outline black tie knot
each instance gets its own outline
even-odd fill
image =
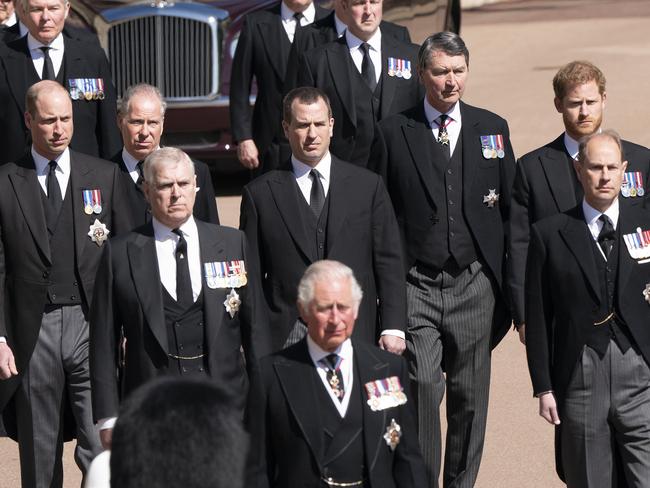
[[[303,17],[304,19],[304,14],[301,12],[295,12],[293,15],[293,17],[296,21],[296,25],[299,26],[301,25],[301,21]]]
[[[136,166],[136,170],[138,174],[138,178],[136,184],[139,186],[141,186],[144,180],[143,166],[144,162],[143,160],[137,162]]]
[[[598,218],[603,224],[601,228],[600,232],[598,236],[598,242],[607,260],[611,251],[616,234],[611,219],[607,215],[603,214]]]
[[[184,259],[187,253],[187,243],[185,239],[182,231],[178,228],[171,231],[179,237],[177,244],[175,253],[180,259]]]
[[[313,211],[318,218],[321,213],[324,206],[325,201],[325,197],[324,188],[321,181],[319,171],[315,169],[311,169],[310,174],[310,178],[312,181],[312,186],[310,196],[310,207]]]
[[[58,164],[56,161],[52,160],[51,162],[50,160],[48,164],[49,168],[49,175],[51,176],[55,176],[55,172],[58,165]]]
[[[53,80],[55,79],[53,63],[51,58],[49,52],[51,48],[48,46],[41,46],[40,49],[43,53],[43,68],[41,76],[41,80]]]
[[[328,364],[331,370],[335,371],[339,369],[339,357],[337,354],[333,353],[325,357],[325,360]]]

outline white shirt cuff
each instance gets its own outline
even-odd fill
[[[100,419],[97,423],[98,428],[99,426],[99,430],[113,429],[117,419],[117,417],[112,417],[108,418],[106,418]]]
[[[2,336],[0,336],[0,343],[7,343],[6,337]]]
[[[405,340],[405,335],[404,331],[397,329],[386,329],[381,332],[380,336],[389,335],[394,336],[402,339]]]

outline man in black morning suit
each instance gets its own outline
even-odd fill
[[[249,464],[252,480],[246,485],[257,488],[350,487],[381,488],[421,488],[426,486],[426,477],[417,441],[417,434],[408,383],[408,367],[401,357],[381,350],[372,345],[350,339],[354,327],[362,292],[350,268],[338,262],[326,260],[313,263],[306,271],[299,284],[298,301],[301,315],[308,328],[307,337],[290,347],[265,358],[261,362],[261,385],[250,398],[252,415],[261,421],[260,429],[253,431],[251,444],[261,462]]]
[[[380,122],[370,166],[383,176],[395,209],[405,256],[407,289],[407,353],[417,385],[420,442],[431,485],[437,486],[441,456],[439,406],[447,387],[447,433],[443,481],[445,487],[473,487],[479,468],[485,432],[490,376],[490,351],[506,332],[510,323],[508,308],[504,299],[505,237],[511,187],[515,169],[507,122],[495,114],[460,101],[468,74],[469,53],[462,38],[446,31],[427,38],[420,49],[418,68],[419,77],[426,89],[426,97],[409,110]]]
[[[152,220],[106,246],[96,277],[96,297],[91,308],[90,359],[94,419],[99,424],[102,444],[108,447],[121,400],[140,385],[159,375],[206,376],[220,383],[231,392],[233,402],[243,408],[248,390],[248,380],[257,372],[257,356],[269,352],[263,304],[258,303],[259,276],[248,258],[246,239],[241,231],[200,221],[192,217],[196,186],[196,180],[191,159],[179,149],[167,147],[154,152],[145,159],[143,188],[152,211]],[[126,339],[125,358],[120,377],[116,374],[121,348],[121,334]]]
[[[282,100],[288,58],[296,32],[312,22],[325,16],[329,11],[315,5],[312,0],[284,0],[272,7],[247,14],[245,18],[233,61],[230,82],[230,115],[233,139],[237,144],[237,153],[240,163],[245,167],[260,173],[276,168],[281,158],[280,149],[284,141],[281,124]],[[256,82],[257,92],[254,109],[250,108],[250,100],[253,78]]]
[[[602,72],[592,63],[585,61],[574,61],[562,67],[554,77],[555,107],[562,116],[566,131],[552,142],[525,155],[518,161],[511,206],[508,271],[508,284],[514,322],[519,332],[521,340],[525,341],[524,306],[524,289],[526,260],[532,224],[541,219],[572,208],[582,200],[582,188],[575,174],[572,161],[578,154],[578,142],[580,138],[598,132],[601,128],[606,97],[606,79]],[[642,186],[642,190],[623,189],[621,202],[625,205],[636,205],[642,203],[646,191],[650,186],[650,151],[646,148],[627,141],[622,141],[625,158],[628,162],[627,171],[628,177],[635,175]]]
[[[0,145],[3,149],[0,159],[0,163],[16,160],[28,150],[28,133],[23,120],[25,93],[30,86],[42,79],[56,80],[74,95],[73,108],[76,129],[70,147],[83,153],[109,159],[120,147],[119,134],[115,125],[116,113],[116,93],[111,78],[110,69],[105,54],[97,44],[61,35],[70,5],[66,0],[53,1],[51,8],[34,8],[34,0],[22,0],[26,11],[30,10],[24,19],[29,31],[28,35],[6,44],[0,52],[0,102],[4,105],[0,115]],[[71,87],[71,83],[78,85],[79,91]]]
[[[298,66],[302,54],[316,47],[330,43],[343,36],[347,27],[349,11],[344,9],[343,0],[335,0],[333,4],[333,12],[311,24],[306,28],[298,31],[291,48],[285,80],[285,93],[297,86]],[[409,30],[404,26],[381,20],[380,27],[382,34],[390,36],[404,43],[411,43]]]
[[[283,168],[269,173],[246,185],[242,195],[241,228],[246,233],[259,265],[270,322],[274,350],[282,349],[298,316],[296,301],[297,285],[304,271],[312,262],[325,258],[339,260],[352,268],[366,291],[361,305],[354,339],[374,344],[379,340],[381,347],[396,353],[403,353],[406,310],[405,286],[398,228],[386,189],[378,175],[340,160],[328,152],[333,123],[327,96],[315,87],[300,87],[285,96],[283,125],[293,153]],[[295,334],[291,332],[291,341],[295,342]]]
[[[650,373],[650,233],[650,213],[644,205],[623,205],[619,193],[626,166],[619,136],[613,131],[604,131],[581,138],[578,158],[574,165],[585,196],[576,207],[533,223],[526,275],[526,347],[534,394],[539,398],[539,412],[542,417],[559,428],[559,444],[566,483],[569,488],[620,486],[619,479],[628,487],[646,487],[650,478]],[[615,450],[620,456],[621,473],[616,472]]]
[[[421,99],[423,93],[415,75],[417,45],[399,41],[389,35],[385,35],[380,27],[382,15],[382,3],[369,0],[342,0],[341,5],[349,22],[345,35],[333,42],[318,47],[302,54],[298,70],[296,86],[314,86],[323,90],[330,99],[333,115],[336,121],[331,147],[332,154],[344,160],[363,167],[367,166],[370,148],[373,140],[376,122],[411,107]]]
[[[92,458],[101,450],[92,420],[88,356],[88,317],[97,268],[106,238],[129,230],[131,226],[117,167],[105,161],[69,150],[68,146],[73,130],[73,109],[68,93],[55,81],[42,81],[32,86],[27,94],[25,119],[33,140],[30,153],[14,163],[0,166],[0,285],[3,291],[0,295],[0,379],[0,406],[7,431],[19,443],[22,487],[62,487],[61,444],[64,438],[63,409],[68,403],[74,417],[77,441],[75,459],[84,474]]]
[[[163,131],[166,104],[158,88],[147,84],[138,84],[128,88],[122,96],[118,110],[118,123],[124,144],[123,148],[110,159],[119,165],[128,197],[134,227],[139,227],[151,220],[149,206],[142,190],[143,177],[142,166],[146,157],[160,147],[160,142]],[[194,217],[204,221],[219,224],[219,219],[213,186],[208,165],[199,161],[193,161],[197,180],[197,193],[193,210]]]

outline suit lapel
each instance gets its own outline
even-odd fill
[[[7,46],[7,54],[4,58],[8,81],[13,97],[19,108],[21,113],[25,113],[25,102],[24,98],[26,87],[30,86],[35,82],[40,80],[34,68],[28,48],[27,43],[27,35],[25,37],[18,39]]]
[[[208,357],[210,357],[211,351],[215,351],[215,344],[224,316],[223,298],[222,297],[223,289],[215,289],[208,287],[205,278],[205,274],[201,268],[205,320],[206,324],[206,338]],[[208,263],[224,261],[224,252],[223,241],[214,230],[215,229],[198,220],[196,221],[199,237],[201,264],[203,269],[203,263]]]
[[[82,263],[83,251],[88,237],[87,233],[89,229],[86,227],[88,218],[83,211],[84,206],[82,200],[83,196],[82,189],[92,189],[96,187],[93,183],[90,175],[93,171],[93,168],[87,164],[83,158],[77,158],[73,152],[70,152],[70,160],[71,168],[68,189],[71,193],[73,212],[73,225],[75,240],[75,245],[76,255],[78,263]]]
[[[598,297],[599,301],[602,300],[594,254],[592,251],[592,241],[593,239],[585,221],[581,204],[566,213],[569,217],[566,225],[559,231],[566,244],[578,263],[594,293]]]
[[[560,212],[573,207],[577,204],[574,191],[572,186],[571,163],[565,149],[563,139],[563,134],[547,147],[546,153],[546,157],[540,159],[541,165],[549,185],[550,190],[556,203],[557,211]]]
[[[351,181],[349,175],[345,173],[335,157],[332,157],[331,180],[329,190],[329,207],[327,223],[327,255],[330,255],[332,249],[336,241],[337,237],[341,235],[346,224],[348,215],[348,208],[346,195],[355,190],[351,187]]]
[[[284,170],[276,172],[275,177],[269,179],[268,184],[273,198],[278,208],[281,217],[289,233],[296,244],[303,254],[309,258],[312,256],[310,249],[309,242],[302,221],[299,209],[301,202],[297,199],[302,198],[291,169],[285,168]]]
[[[283,392],[293,415],[302,432],[305,439],[312,451],[314,458],[319,465],[320,471],[322,471],[323,449],[321,438],[321,431],[320,416],[318,412],[318,399],[315,388],[322,387],[318,378],[314,378],[315,367],[308,352],[306,341],[304,338],[295,351],[295,356],[289,360],[283,358],[275,362],[273,366]]]
[[[17,200],[21,209],[25,220],[32,236],[38,247],[47,260],[51,263],[51,254],[49,244],[48,234],[43,206],[40,193],[41,188],[37,178],[33,160],[30,154],[18,162],[18,166],[15,173],[9,175],[15,194]]]
[[[463,159],[462,173],[463,183],[463,202],[465,210],[474,207],[471,200],[479,197],[473,194],[473,183],[475,178],[478,173],[478,163],[483,157],[481,152],[480,135],[492,135],[490,134],[480,134],[479,120],[476,120],[468,110],[466,105],[460,101],[461,118],[462,118],[461,126]]]
[[[631,209],[623,209],[619,205],[619,219],[618,223],[619,233],[619,254],[617,284],[617,291],[619,302],[633,270],[636,265],[636,261],[631,257],[628,250],[623,237],[626,234],[636,233],[636,229],[639,223],[634,220],[634,215],[630,215]]]
[[[383,433],[387,425],[386,410],[382,410],[378,412],[374,412],[364,403],[362,407],[363,423],[364,429],[363,433],[366,458],[366,464],[369,473],[373,470],[377,461],[383,441]],[[355,349],[354,360],[354,365],[357,369],[360,380],[359,386],[363,393],[365,383],[388,377],[388,364],[380,360],[375,356],[370,348],[367,348],[357,342],[353,343]]]
[[[413,118],[409,118],[407,123],[403,128],[406,145],[411,153],[412,158],[418,172],[424,184],[425,189],[430,199],[438,206],[436,196],[432,191],[434,182],[433,163],[433,157],[431,149],[433,142],[433,137],[424,113],[424,107],[419,107],[412,114]]]
[[[356,106],[352,89],[353,83],[352,76],[357,70],[350,55],[348,46],[344,36],[328,45],[325,52],[329,69],[334,82],[335,88],[353,126],[356,127],[357,121]]]
[[[272,10],[273,15],[257,25],[266,52],[267,58],[270,62],[279,80],[284,80],[286,72],[286,63],[285,48],[287,44],[290,44],[282,23],[282,19],[280,13],[280,6]]]
[[[388,76],[387,71],[388,61],[388,57],[400,58],[400,56],[397,50],[395,39],[387,35],[382,35],[381,42],[382,46],[381,51],[381,60],[382,64],[381,75],[382,82],[380,112],[380,120],[381,120],[391,115],[391,106],[398,84],[402,79],[394,76]]]
[[[153,227],[150,222],[143,233],[138,233],[134,241],[127,243],[127,254],[132,278],[137,296],[144,315],[145,320],[165,354],[169,353],[162,295],[162,285],[159,276]]]

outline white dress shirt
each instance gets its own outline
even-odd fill
[[[38,41],[28,33],[27,38],[28,48],[36,71],[39,77],[41,78],[44,64],[44,53],[40,48],[46,45]],[[54,70],[55,78],[58,74],[62,65],[64,52],[64,43],[62,34],[59,34],[49,45],[50,49],[48,53],[52,61]]]
[[[577,157],[579,152],[579,143],[569,135],[565,131],[564,136],[564,144],[567,152],[571,157],[574,161]]]
[[[379,28],[367,42],[370,47],[369,52],[370,59],[372,60],[375,70],[376,81],[379,82],[382,71],[381,40],[381,31]],[[355,36],[348,30],[345,31],[346,41],[353,61],[360,74],[362,71],[362,64],[364,56],[364,51],[359,47],[365,42]]]
[[[349,405],[354,378],[353,371],[353,350],[351,341],[348,337],[337,349],[331,352],[327,352],[321,348],[307,334],[307,343],[309,354],[321,380],[333,403],[337,409],[341,417],[345,416]],[[342,402],[335,396],[331,388],[327,379],[327,371],[329,370],[318,362],[333,353],[339,355],[342,359],[340,366],[341,374],[343,378],[344,394]]]
[[[319,172],[321,182],[323,186],[325,197],[327,197],[329,189],[331,169],[331,156],[329,150],[314,168],[298,160],[292,154],[291,161],[293,169],[293,173],[299,188],[308,205],[310,202],[312,184],[312,180],[310,177],[310,170],[315,169]]]
[[[597,242],[599,234],[604,224],[600,219],[601,214],[605,214],[612,222],[613,228],[616,230],[619,216],[619,203],[618,199],[615,199],[611,206],[604,212],[600,212],[592,207],[583,198],[582,206],[585,218],[587,224],[593,239]],[[606,259],[606,256],[600,246],[597,246],[604,258]]]
[[[62,198],[65,199],[66,190],[68,186],[68,182],[70,177],[71,166],[69,149],[67,147],[63,153],[56,158],[57,166],[55,172],[61,191]],[[41,187],[47,196],[47,178],[49,171],[49,164],[50,160],[37,153],[32,145],[31,154],[35,164],[37,178]]]
[[[139,176],[138,170],[137,169],[137,165],[139,161],[135,158],[127,151],[124,146],[122,153],[122,159],[129,173],[129,175],[134,182],[137,183]]]
[[[293,42],[297,25],[296,19],[294,16],[295,12],[288,7],[283,0],[281,4],[280,13],[282,21],[282,24],[291,43]],[[305,26],[311,24],[315,18],[315,7],[313,2],[302,12],[302,16],[300,20],[300,25]]]
[[[451,110],[446,113],[450,120],[446,126],[449,137],[449,142],[450,154],[453,154],[454,151],[459,138],[462,126],[462,121],[460,107],[460,105],[457,101],[454,105]],[[429,123],[435,139],[436,141],[438,139],[439,129],[437,122],[437,120],[442,114],[429,103],[425,96],[424,103],[424,110],[426,118]]]
[[[345,33],[347,29],[347,25],[341,20],[338,17],[335,12],[334,16],[335,26],[338,38],[342,37]]]
[[[176,264],[175,253],[179,238],[172,230],[153,217],[152,221],[154,233],[159,274],[161,282],[170,296],[176,300]],[[193,294],[193,300],[196,301],[202,289],[200,250],[198,232],[195,219],[191,216],[180,228],[187,243],[187,256]]]
[[[17,18],[15,12],[13,12],[3,23],[2,21],[2,25],[5,25],[6,27],[10,27],[16,24],[17,22]],[[19,1],[21,0],[17,0]]]

